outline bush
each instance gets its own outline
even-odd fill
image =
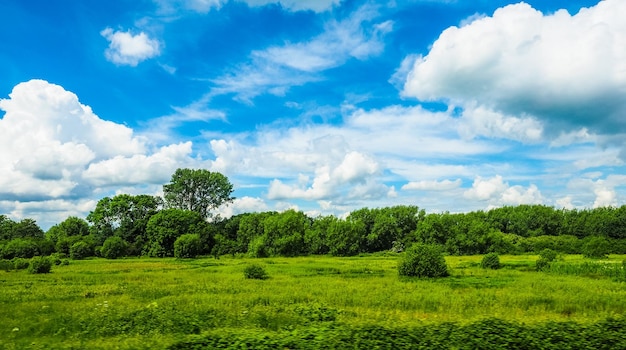
[[[0,269],[2,270],[9,271],[14,269],[14,265],[12,261],[7,259],[0,259]]]
[[[594,236],[587,239],[582,248],[582,252],[585,258],[606,258],[611,250],[611,246],[609,242],[606,238],[599,236]]]
[[[499,257],[497,253],[489,253],[484,256],[481,262],[481,267],[484,269],[497,269],[501,268]]]
[[[39,256],[40,257],[34,257],[30,260],[30,264],[28,268],[28,272],[32,274],[39,274],[48,273],[51,271],[52,263],[47,257],[43,257]]]
[[[536,266],[535,266],[537,271],[545,271],[549,269],[550,265],[550,261],[547,260],[543,258],[541,258],[536,261]]]
[[[12,258],[13,268],[17,270],[27,269],[29,266],[29,260],[24,258]]]
[[[116,236],[114,236],[106,239],[103,244],[100,250],[102,257],[109,259],[114,259],[125,256],[127,252],[128,248],[128,243],[121,238]]]
[[[259,279],[263,280],[268,278],[269,277],[267,273],[263,267],[257,264],[251,264],[253,265],[246,266],[244,270],[244,274],[245,278],[250,279]]]
[[[399,276],[419,277],[444,277],[449,275],[447,265],[446,263],[440,247],[435,245],[421,244],[415,244],[406,251],[404,258],[400,262],[398,266]]]
[[[30,258],[39,254],[39,251],[37,243],[33,239],[17,238],[10,241],[4,246],[3,252],[3,257],[7,259],[18,258]]]
[[[93,249],[88,243],[81,241],[74,243],[70,248],[70,258],[74,260],[79,260],[83,259],[87,257],[93,256]]]
[[[543,249],[539,254],[540,258],[546,260],[547,262],[551,262],[557,259],[558,253],[555,251],[551,249]]]
[[[202,247],[202,243],[199,234],[184,234],[178,237],[174,243],[174,256],[177,258],[194,258],[200,254]]]

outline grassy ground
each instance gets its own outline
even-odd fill
[[[611,317],[620,317],[626,312],[626,289],[623,282],[596,272],[559,273],[534,271],[535,256],[502,256],[501,261],[506,266],[499,270],[484,270],[479,267],[481,256],[446,258],[451,270],[451,277],[440,279],[400,279],[397,273],[398,255],[379,255],[353,258],[313,257],[257,259],[210,258],[189,260],[163,259],[138,259],[73,261],[68,266],[54,266],[51,274],[32,275],[24,271],[0,271],[0,349],[42,348],[129,349],[140,348],[161,349],[192,334],[222,329],[291,330],[318,324],[334,324],[355,327],[374,325],[408,327],[446,322],[469,323],[491,317],[528,324],[550,321],[571,321],[588,324]],[[244,279],[243,269],[251,263],[261,264],[270,276],[267,280]],[[587,260],[575,255],[565,257],[559,265],[583,266]],[[613,256],[605,262],[617,266],[625,256]]]

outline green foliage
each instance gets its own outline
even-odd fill
[[[30,263],[28,267],[28,272],[32,274],[39,274],[50,273],[52,265],[52,262],[46,257],[42,257],[38,256],[40,257],[33,257],[30,261]]]
[[[550,261],[545,258],[539,258],[536,262],[535,269],[538,271],[545,271],[549,269],[551,265],[551,261]]]
[[[101,256],[108,259],[114,259],[125,256],[127,252],[129,246],[127,242],[122,239],[122,238],[117,236],[113,236],[106,239],[103,244],[101,248],[100,247]]]
[[[199,214],[205,219],[211,217],[211,211],[223,204],[230,202],[235,199],[231,195],[233,191],[233,186],[229,181],[227,177],[218,172],[212,172],[205,169],[177,169],[172,176],[170,183],[163,186],[164,197],[166,204],[169,208],[176,208],[186,210],[193,211]]]
[[[599,236],[595,236],[587,239],[582,248],[582,252],[585,257],[590,258],[606,258],[610,252],[611,246],[609,242],[606,238]]]
[[[245,278],[250,279],[258,279],[263,280],[269,278],[268,274],[267,273],[263,267],[257,264],[253,264],[246,266],[244,269],[244,274]]]
[[[556,260],[557,259],[558,253],[555,251],[551,249],[543,249],[539,254],[540,257],[548,262],[551,262]]]
[[[94,250],[92,246],[88,243],[84,241],[78,241],[71,246],[69,251],[69,255],[71,259],[76,260],[80,260],[94,255]]]
[[[408,248],[405,254],[398,266],[399,276],[417,277],[445,277],[449,275],[446,262],[440,247],[435,245],[421,244],[417,243]]]
[[[489,253],[484,256],[481,261],[481,267],[484,269],[498,269],[502,267],[500,262],[499,255],[496,253]]]
[[[295,330],[287,330],[272,332],[258,329],[252,330],[235,329],[212,331],[207,334],[190,336],[168,347],[169,350],[198,349],[293,349],[299,350],[314,349],[481,349],[600,349],[605,350],[626,348],[626,339],[622,332],[626,324],[626,320],[622,318],[609,318],[590,324],[579,324],[571,322],[547,322],[529,325],[493,318],[489,318],[467,324],[449,323],[438,323],[415,326],[390,326],[378,325],[352,326],[312,326]]]
[[[4,247],[2,254],[2,258],[8,259],[17,258],[30,258],[39,254],[39,248],[36,241],[37,240],[25,238],[17,238],[8,242]]]
[[[13,264],[13,268],[17,270],[27,269],[28,268],[30,264],[30,260],[29,259],[21,258],[14,258],[11,260]]]
[[[174,244],[174,256],[177,258],[194,258],[199,255],[202,247],[200,237],[198,234],[184,234],[177,238]]]
[[[148,222],[147,229],[148,242],[147,249],[147,255],[155,257],[170,257],[174,256],[174,242],[181,236],[185,234],[195,234],[202,235],[207,234],[207,224],[201,215],[193,211],[177,209],[165,209],[152,216]]]
[[[163,201],[159,196],[119,194],[112,198],[106,197],[100,200],[97,204],[95,209],[87,216],[87,220],[92,223],[91,231],[98,238],[96,243],[100,245],[109,237],[118,236],[130,244],[128,254],[139,255],[147,242],[146,229],[147,224],[150,217],[158,212],[163,207]]]

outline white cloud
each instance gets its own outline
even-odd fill
[[[342,0],[242,0],[250,6],[264,6],[268,4],[279,4],[285,9],[292,11],[302,11],[311,10],[315,12],[323,12],[332,9],[332,7],[338,5]]]
[[[283,95],[292,86],[300,85],[321,79],[316,73],[342,65],[350,59],[364,60],[381,53],[384,49],[383,36],[391,30],[393,22],[370,23],[379,15],[373,6],[364,5],[347,18],[341,21],[331,21],[326,24],[325,31],[316,37],[308,41],[296,43],[288,43],[258,51],[253,51],[251,55],[251,62],[237,66],[229,73],[213,80],[216,86],[212,91],[212,95],[235,93],[240,100],[247,101],[260,94],[269,93],[276,95]]]
[[[324,164],[315,169],[315,176],[312,182],[308,187],[308,177],[299,176],[299,184],[288,185],[277,179],[271,181],[268,191],[268,199],[291,199],[324,200],[338,198],[342,192],[348,190],[347,198],[355,198],[380,197],[386,195],[390,189],[374,180],[374,176],[378,174],[380,170],[378,163],[370,157],[353,151],[346,154],[343,159],[338,165]]]
[[[113,31],[113,29],[107,27],[99,33],[109,41],[109,47],[105,50],[105,55],[108,60],[118,65],[125,65],[136,66],[143,61],[159,55],[160,53],[160,45],[157,39],[152,39],[144,32],[134,35],[129,31],[125,32],[119,31]]]
[[[73,215],[84,210],[85,203],[91,203],[92,197],[104,193],[113,186],[125,185],[136,186],[165,183],[177,167],[199,163],[191,157],[191,142],[164,146],[154,151],[145,138],[135,135],[131,128],[101,119],[87,106],[80,103],[77,96],[61,87],[43,80],[32,80],[15,86],[7,99],[0,99],[0,110],[6,112],[0,121],[0,199],[10,209],[6,211],[17,214],[31,212],[33,217],[42,217],[37,211],[60,211],[54,216]],[[59,206],[56,210],[47,206]]]
[[[541,141],[543,132],[542,124],[532,117],[517,117],[503,114],[478,106],[480,107],[466,107],[462,113],[462,118],[459,130],[462,135],[468,138],[473,138],[479,136],[491,138],[504,138],[529,143],[535,143]]]
[[[233,202],[222,206],[217,209],[219,216],[223,218],[229,218],[235,215],[245,213],[260,212],[264,212],[269,210],[267,203],[261,198],[255,197],[245,196],[240,198],[236,198]]]
[[[626,11],[626,2],[619,0],[605,0],[592,7],[581,9],[579,13],[571,15],[564,10],[545,15],[525,3],[511,5],[498,9],[492,16],[479,18],[460,28],[451,27],[444,31],[432,46],[428,55],[416,59],[406,81],[403,94],[423,100],[444,100],[460,106],[474,105],[518,118],[535,118],[546,123],[543,130],[556,135],[585,127],[590,131],[610,134],[626,131],[626,122],[622,116],[626,113],[626,100],[622,97],[626,86],[626,22],[622,19]]]
[[[536,185],[532,184],[527,188],[518,185],[512,186],[504,182],[502,176],[497,175],[489,179],[484,179],[478,175],[474,181],[472,187],[464,192],[463,196],[468,199],[472,200],[485,201],[489,203],[489,207],[493,207],[505,205],[536,204],[543,204],[543,198],[539,190]]]
[[[408,190],[431,191],[446,191],[454,189],[460,187],[462,183],[461,179],[457,179],[453,181],[448,180],[436,181],[430,181],[426,180],[410,182],[402,186],[401,190]]]

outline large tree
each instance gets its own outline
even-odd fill
[[[177,169],[172,176],[170,183],[163,186],[164,197],[168,208],[175,208],[197,212],[205,219],[212,217],[211,211],[226,203],[230,202],[235,199],[231,195],[233,191],[233,186],[229,181],[227,177],[218,172],[213,172],[203,169]]]

